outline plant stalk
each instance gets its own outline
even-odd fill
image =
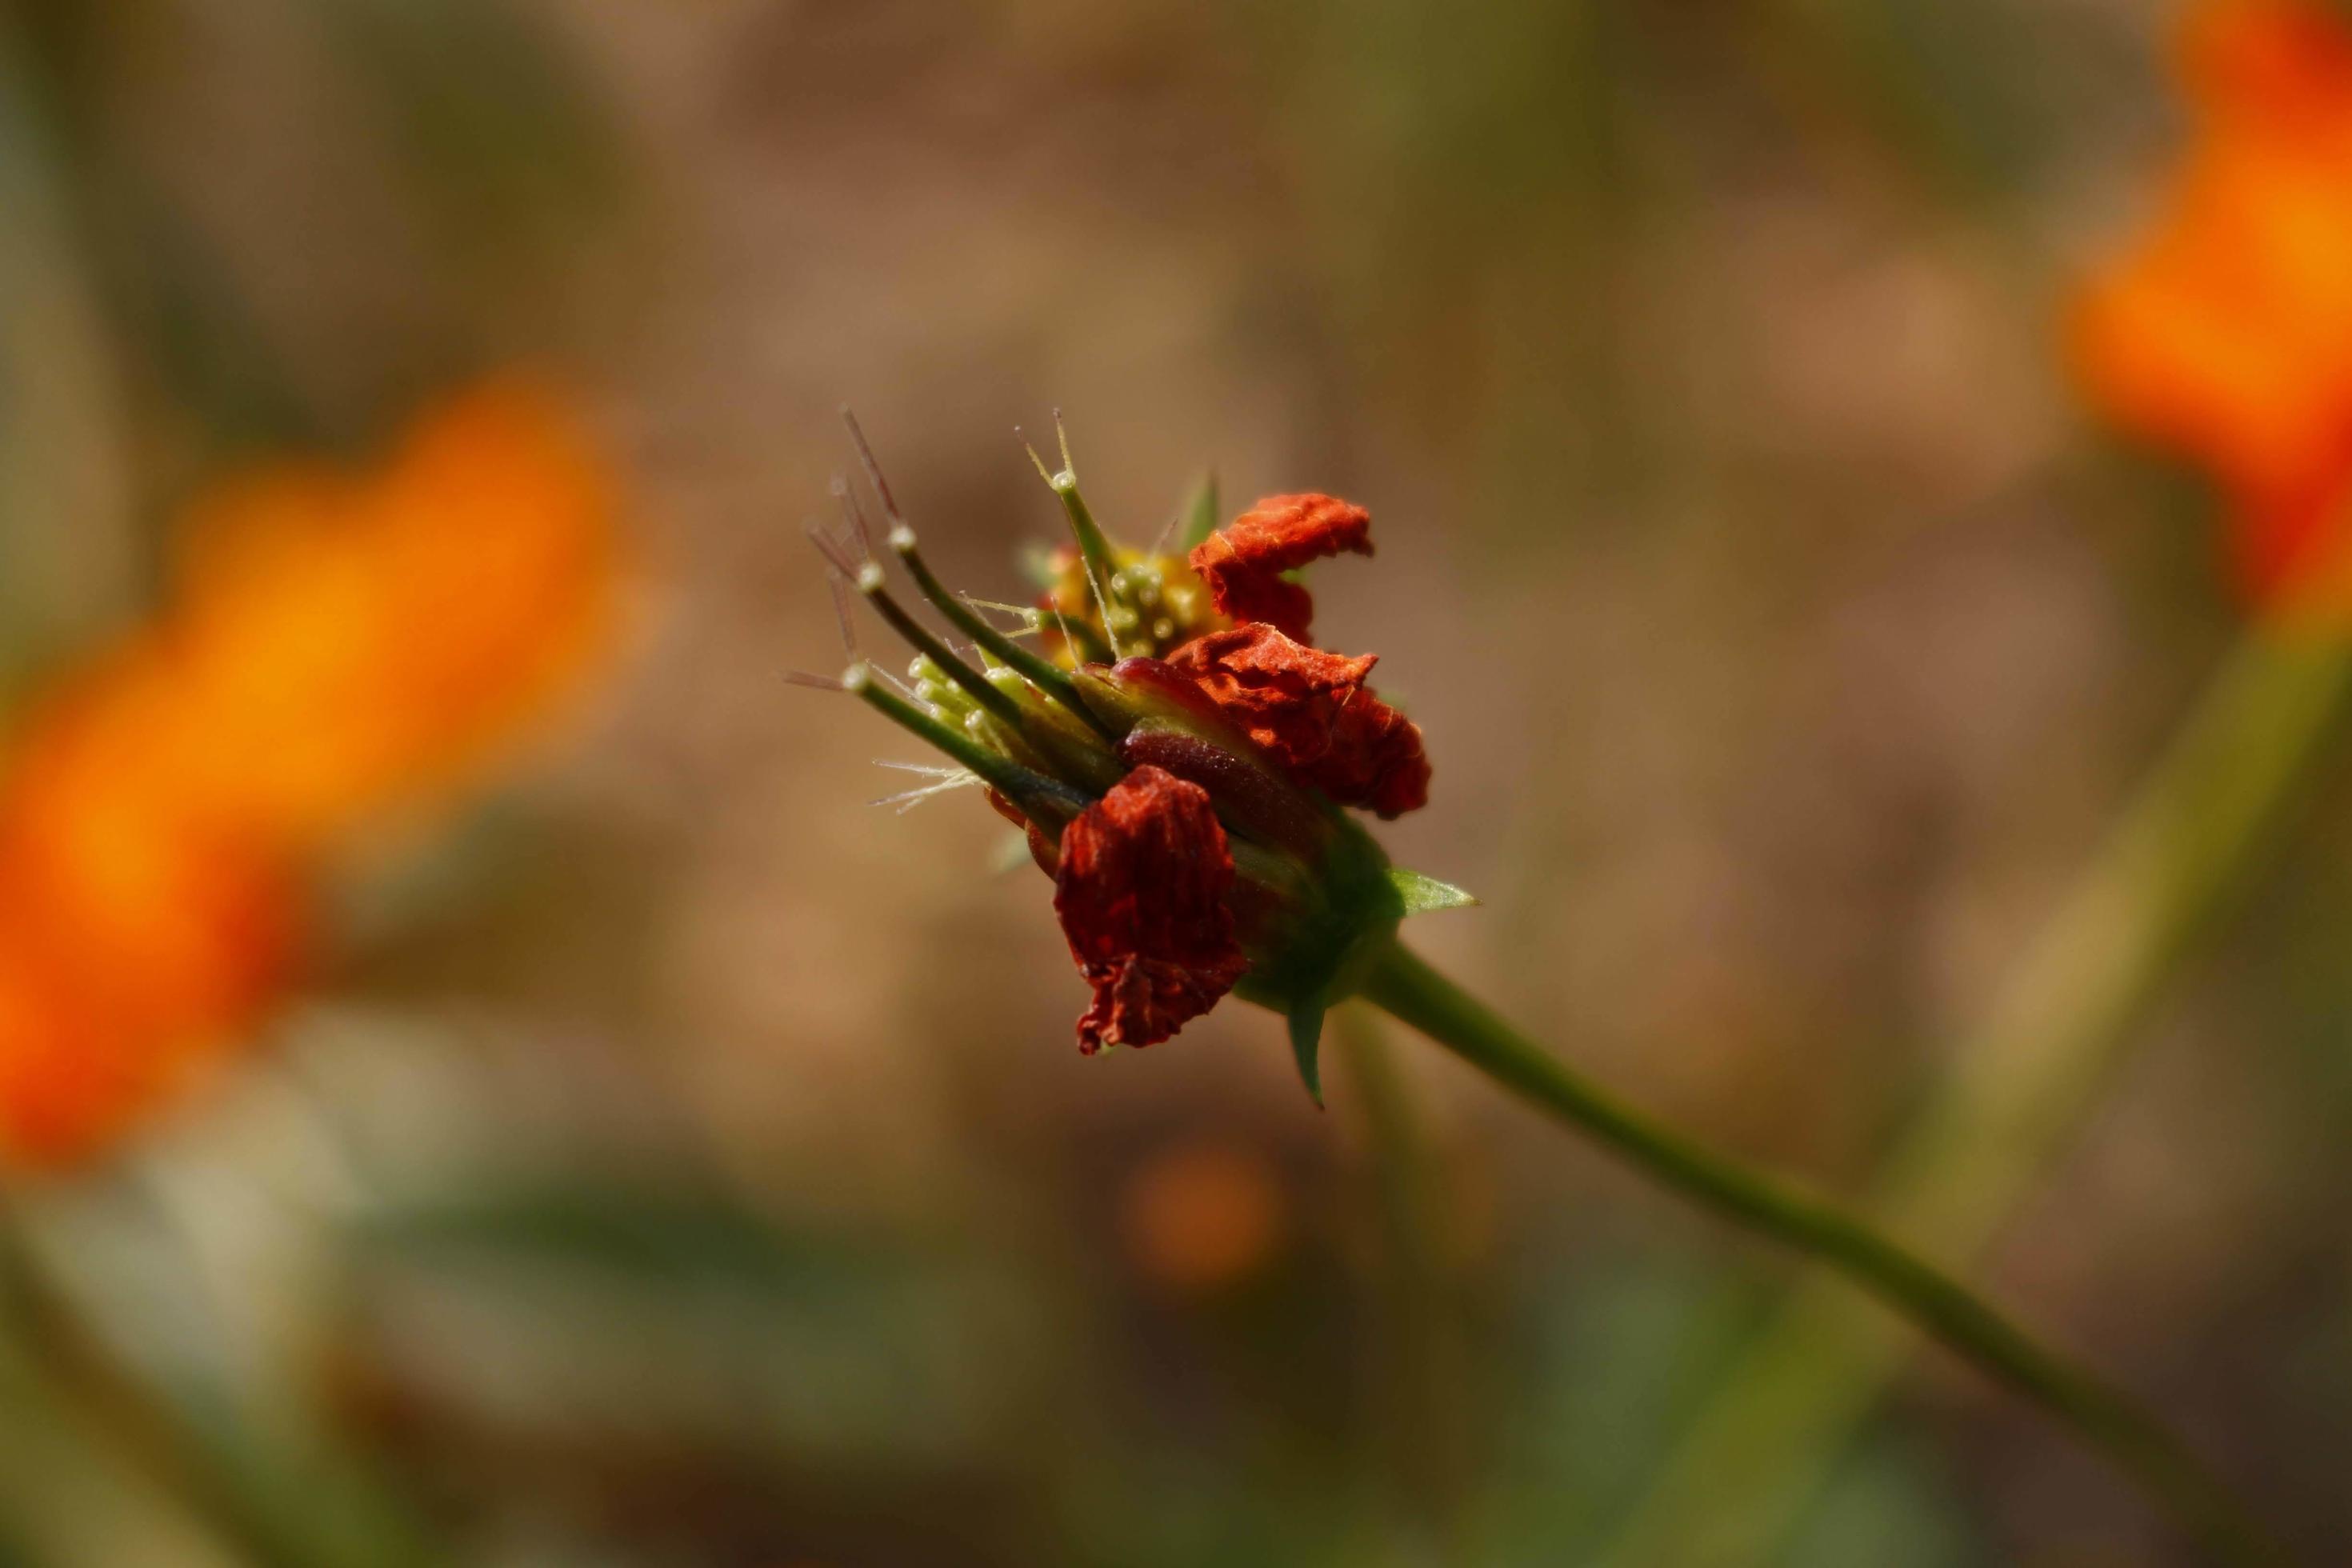
[[[2254,631],[2224,663],[2107,840],[1954,1058],[1949,1076],[1885,1156],[1865,1202],[1869,1213],[1943,1257],[1972,1261],[1994,1244],[2129,1058],[2138,1025],[2187,948],[2270,854],[2281,823],[2337,731],[2352,681],[2352,642]],[[1794,1528],[1912,1349],[1899,1327],[1863,1309],[1834,1279],[1817,1274],[1795,1288],[1744,1351],[1622,1527],[1606,1561],[1622,1568],[1702,1568],[1767,1561]]]
[[[1365,977],[1362,994],[1560,1122],[1589,1136],[1646,1174],[1728,1219],[1820,1258],[1919,1329],[1944,1342],[1993,1378],[2043,1407],[2136,1479],[2219,1560],[2231,1564],[2276,1564],[2282,1552],[2191,1452],[2128,1395],[2043,1347],[1963,1285],[1828,1201],[1714,1152],[1601,1090],[1401,945],[1391,943]]]

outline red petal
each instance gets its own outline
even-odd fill
[[[1431,771],[1418,728],[1364,685],[1376,656],[1350,658],[1303,646],[1269,625],[1256,624],[1203,636],[1176,651],[1169,662],[1195,679],[1213,700],[1258,744],[1339,804],[1368,807],[1387,819],[1426,805]]]
[[[1303,773],[1305,777],[1339,803],[1367,807],[1386,820],[1426,805],[1432,772],[1418,726],[1366,689],[1341,708],[1332,731],[1330,748],[1321,762]]]
[[[1190,564],[1206,583],[1217,609],[1236,621],[1266,623],[1302,642],[1307,640],[1313,601],[1305,589],[1281,577],[1281,573],[1344,551],[1371,555],[1367,510],[1323,494],[1299,494],[1265,497],[1191,552]]]
[[[1155,767],[1139,767],[1069,824],[1062,835],[1055,905],[1075,957],[1096,995],[1078,1025],[1079,1048],[1089,1055],[1107,1043],[1146,1046],[1166,1039],[1231,989],[1248,965],[1233,936],[1233,918],[1224,901],[1235,880],[1231,851],[1205,790]]]

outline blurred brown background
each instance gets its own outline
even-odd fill
[[[27,692],[152,606],[173,508],[229,466],[289,444],[359,450],[452,378],[514,358],[563,367],[626,480],[640,574],[631,643],[593,700],[497,794],[340,875],[330,954],[244,1064],[101,1170],[33,1188],[33,1222],[93,1316],[272,1485],[397,1510],[466,1562],[523,1564],[1565,1563],[1594,1552],[1792,1267],[1623,1176],[1406,1037],[1340,1041],[1328,1113],[1301,1095],[1273,1019],[1230,1005],[1161,1048],[1080,1061],[1067,1037],[1084,996],[1034,872],[992,870],[1003,826],[968,798],[877,810],[909,744],[780,674],[838,657],[820,569],[800,531],[849,458],[834,409],[854,403],[950,582],[1004,599],[1056,511],[1012,436],[1062,411],[1098,515],[1148,541],[1206,466],[1229,499],[1320,488],[1370,505],[1381,554],[1318,573],[1325,639],[1378,653],[1438,764],[1432,808],[1382,834],[1399,860],[1478,890],[1485,907],[1417,924],[1418,943],[1606,1082],[1746,1153],[1853,1189],[2057,897],[2238,625],[2199,492],[2095,432],[2066,386],[2053,324],[2082,269],[2142,213],[2180,129],[2158,66],[2165,10],[2095,0],[1597,0],[1580,5],[908,3],[12,0],[4,17],[0,601],[12,685]],[[2329,771],[2285,858],[2168,986],[2131,1064],[1981,1277],[1999,1299],[2174,1416],[2322,1562],[2352,1552],[2352,1273],[2344,793]],[[1810,1565],[2187,1563],[2142,1500],[2027,1409],[1927,1355],[1774,1560]],[[170,1505],[28,1415],[0,1446],[0,1532],[35,1563],[213,1562]]]

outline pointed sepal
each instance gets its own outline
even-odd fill
[[[1480,901],[1475,896],[1458,887],[1406,868],[1391,867],[1385,873],[1402,901],[1403,912],[1407,915],[1476,906]]]
[[[1320,995],[1309,999],[1292,1009],[1287,1016],[1288,1031],[1296,1062],[1304,1085],[1319,1110],[1325,1106],[1319,1078],[1319,1047],[1328,1004]]]

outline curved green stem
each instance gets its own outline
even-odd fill
[[[2189,1450],[2128,1395],[2046,1349],[1964,1286],[1830,1202],[1713,1152],[1599,1089],[1405,949],[1391,944],[1365,978],[1362,994],[1539,1109],[1598,1142],[1650,1176],[1733,1221],[1815,1256],[1999,1381],[2039,1404],[2135,1478],[2219,1559],[2229,1563],[2276,1563],[2282,1552]]]
[[[2257,629],[2225,660],[2113,832],[1993,1000],[1979,1026],[1953,1050],[1951,1073],[1890,1148],[1866,1195],[1869,1212],[1948,1258],[1975,1259],[1996,1241],[2130,1056],[2138,1025],[2184,952],[2273,850],[2281,821],[2337,734],[2352,680],[2352,644],[2337,638],[2294,638]],[[1830,1277],[1802,1281],[1752,1339],[1620,1531],[1605,1560],[1622,1568],[1714,1568],[1769,1560],[1828,1478],[1847,1440],[1902,1368],[1912,1346],[1898,1327],[1865,1310]]]

